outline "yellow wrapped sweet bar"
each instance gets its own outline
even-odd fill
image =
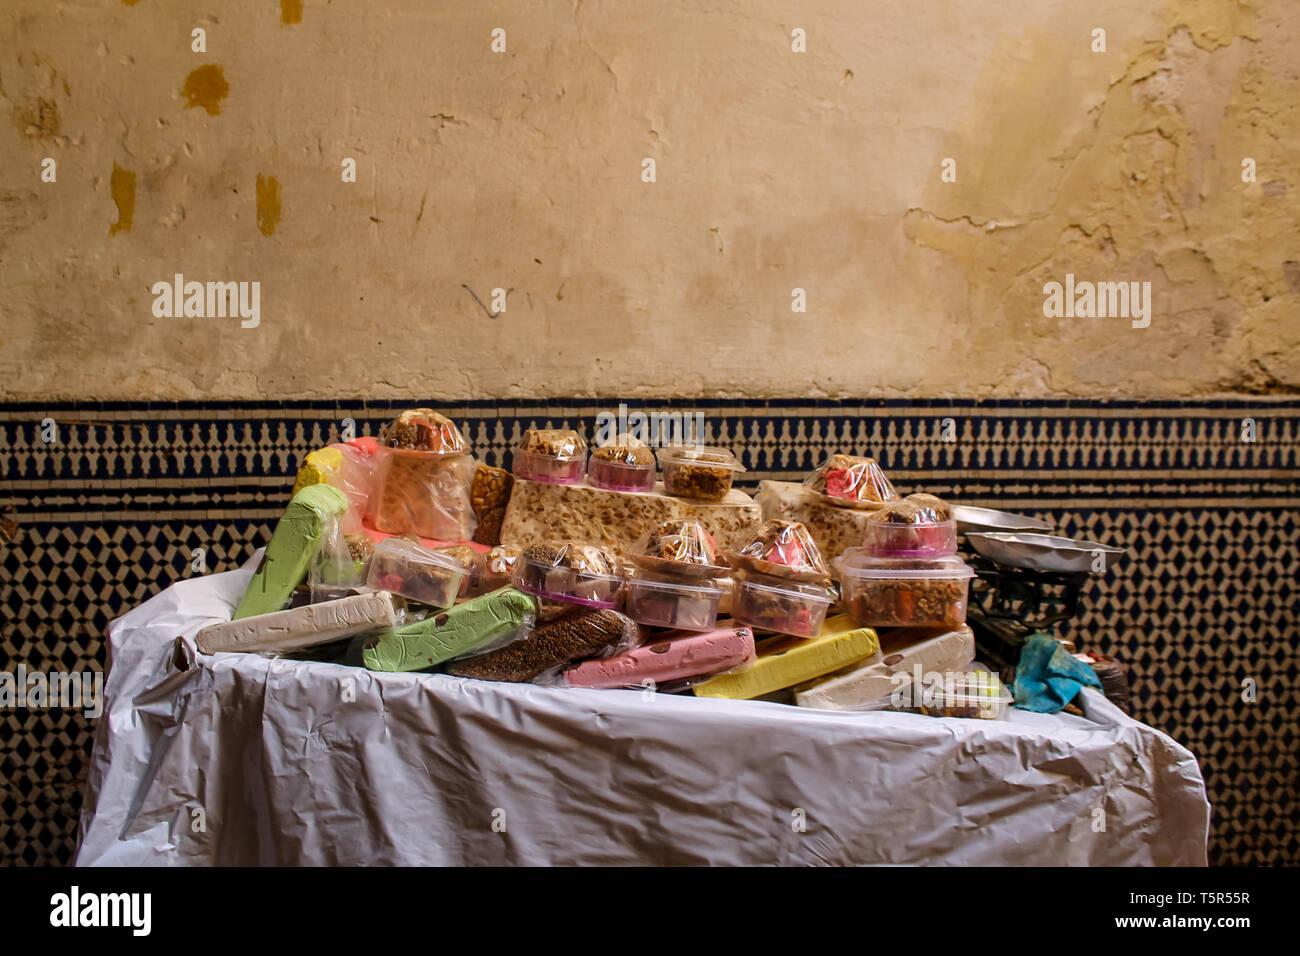
[[[777,637],[758,643],[758,659],[752,668],[735,673],[715,676],[695,686],[694,693],[697,697],[736,699],[753,699],[832,672],[864,659],[878,652],[879,646],[877,635],[872,629],[855,627],[848,615],[838,615],[826,621],[819,636],[813,639],[790,637]]]
[[[307,455],[299,469],[291,495],[295,495],[304,488],[314,484],[337,483],[337,477],[343,466],[343,456],[337,448],[328,447],[311,452]]]

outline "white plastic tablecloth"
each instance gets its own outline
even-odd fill
[[[105,711],[98,724],[77,862],[81,865],[294,864],[1113,864],[1204,865],[1210,809],[1196,758],[1168,736],[1130,719],[1093,690],[1085,691],[1087,718],[1013,711],[1006,721],[939,719],[906,714],[825,712],[763,702],[736,702],[627,691],[564,690],[421,674],[378,674],[339,665],[298,662],[246,654],[198,655],[191,638],[203,625],[228,617],[251,574],[252,563],[241,570],[179,582],[112,624]]]

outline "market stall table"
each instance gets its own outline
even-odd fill
[[[1012,712],[1000,721],[813,710],[766,702],[714,700],[637,691],[579,690],[484,682],[433,674],[379,674],[356,668],[243,654],[199,655],[192,638],[203,625],[227,618],[251,577],[253,563],[240,570],[179,582],[112,624],[105,712],[98,725],[77,862],[82,865],[291,864],[1106,864],[1205,865],[1209,812],[1195,756],[1166,735],[1129,718],[1094,691],[1084,690],[1084,717]]]

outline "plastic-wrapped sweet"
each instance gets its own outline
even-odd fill
[[[601,547],[570,542],[556,544],[537,544],[526,547],[515,561],[514,582],[516,587],[543,600],[599,608],[617,608],[622,602],[624,580],[617,560],[611,552]]]
[[[486,557],[467,544],[441,546],[433,550],[455,559],[465,568],[466,574],[462,581],[457,599],[466,599],[485,594],[509,583],[508,579],[499,583],[494,579],[489,579],[486,573]]]
[[[628,492],[652,492],[655,485],[656,463],[655,455],[645,443],[630,435],[619,435],[612,444],[595,449],[591,453],[587,473],[587,481],[594,486],[608,490]]]
[[[572,429],[527,429],[514,453],[513,462],[513,472],[517,477],[537,481],[558,484],[576,484],[581,482],[586,465],[587,445],[582,436]]]
[[[830,571],[806,527],[800,522],[774,518],[762,524],[756,537],[738,552],[727,553],[725,557],[732,567],[743,573],[751,573],[803,582],[824,584],[829,581]]]
[[[901,500],[887,502],[865,519],[863,547],[872,554],[882,557],[937,557],[954,554],[957,550],[957,528],[949,507],[940,499],[932,495],[918,493]]]
[[[661,449],[657,456],[662,470],[665,489],[669,495],[707,501],[722,501],[730,491],[736,474],[746,470],[733,453],[727,449],[712,447],[672,447]]]
[[[814,638],[819,634],[833,600],[832,592],[822,585],[751,573],[735,579],[732,601],[732,615],[735,620],[756,629],[807,638]]]
[[[533,598],[507,587],[489,593],[367,639],[361,660],[367,669],[383,671],[419,671],[461,656],[488,652],[532,633],[536,617],[536,604]]]
[[[855,456],[837,453],[832,455],[804,482],[805,486],[828,502],[839,506],[863,508],[877,508],[884,502],[897,499],[899,496],[875,460],[869,457]]]
[[[341,518],[344,533],[359,533],[362,529],[362,519],[368,506],[373,476],[372,449],[341,442],[311,452],[302,459],[291,494],[296,494],[306,486],[325,483],[344,493],[348,500],[348,509]]]
[[[480,462],[476,467],[471,490],[471,504],[478,523],[473,537],[476,542],[494,546],[500,544],[500,533],[507,506],[513,487],[514,477],[504,469],[493,467]]]
[[[395,593],[414,601],[440,609],[450,608],[455,602],[467,573],[466,568],[453,556],[427,548],[404,538],[388,538],[376,545],[366,581],[370,586]]]
[[[666,690],[671,683],[709,676],[724,672],[740,671],[752,666],[757,657],[753,633],[748,627],[730,624],[704,633],[681,633],[664,635],[650,643],[607,658],[587,661],[564,671],[564,680],[569,686],[588,688],[643,688],[652,684],[659,690]]]
[[[974,572],[960,557],[953,555],[929,558],[877,557],[863,548],[850,548],[835,561],[842,592],[842,603],[857,624],[870,627],[895,627],[918,626],[954,628],[965,623],[969,584]]]
[[[431,409],[425,408],[403,410],[396,419],[385,425],[380,434],[379,445],[400,450],[448,454],[469,452],[469,448],[457,426],[447,417]]]
[[[889,695],[846,709],[867,711],[890,710],[921,714],[936,717],[953,717],[973,719],[1003,719],[1015,701],[1013,696],[997,675],[975,664],[962,671],[924,674],[919,687],[913,674]]]
[[[727,569],[719,566],[714,538],[697,519],[682,519],[662,522],[637,541],[626,554],[627,561],[639,568],[660,574],[694,578],[726,575]]]
[[[490,584],[493,589],[509,585],[512,580],[516,561],[522,550],[519,546],[511,545],[499,545],[490,549],[484,557],[484,566],[483,573],[485,584]]]
[[[446,672],[454,676],[504,682],[526,682],[535,680],[569,663],[597,656],[611,656],[634,647],[642,641],[640,626],[623,614],[608,608],[578,612],[538,626],[527,636],[487,653],[454,661],[447,665]]]
[[[476,464],[460,432],[449,419],[430,409],[412,409],[404,412],[384,427],[374,453],[375,470],[369,512],[374,527],[379,531],[392,534],[413,533],[424,537],[454,541],[470,540],[477,526],[470,495]]]
[[[345,533],[343,522],[331,518],[322,534],[320,546],[313,556],[308,573],[311,604],[337,599],[366,586],[368,570],[375,548],[372,538],[362,532]]]
[[[723,590],[705,580],[691,581],[643,572],[636,572],[628,579],[625,612],[639,623],[650,626],[692,631],[709,631],[715,626]]]

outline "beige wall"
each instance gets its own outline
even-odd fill
[[[0,11],[0,399],[610,396],[1179,396],[1300,389],[1300,5],[1294,1],[814,0],[805,3],[620,0],[430,3],[425,0],[304,0],[297,24],[272,0],[79,2],[8,0]],[[1149,329],[1120,318],[1045,319],[1042,285],[1070,272],[1080,279],[1151,281],[1155,306]],[[151,286],[179,271],[191,279],[261,282],[261,325],[244,330],[234,318],[154,318]],[[506,314],[490,319],[465,289],[487,304],[493,287],[510,289]],[[1090,52],[1092,28],[1106,28],[1108,53]],[[808,313],[791,313],[791,288],[806,289]],[[357,159],[358,182],[340,182],[342,158]],[[190,52],[192,28],[207,29],[207,53]],[[505,27],[508,53],[490,52],[493,27]],[[40,182],[42,158],[57,160],[57,183]],[[1241,182],[1242,158],[1257,160],[1258,183]],[[641,182],[642,158],[657,160],[657,183]],[[940,182],[942,158],[956,159],[957,182]],[[807,53],[791,52],[793,28],[807,30]]]

